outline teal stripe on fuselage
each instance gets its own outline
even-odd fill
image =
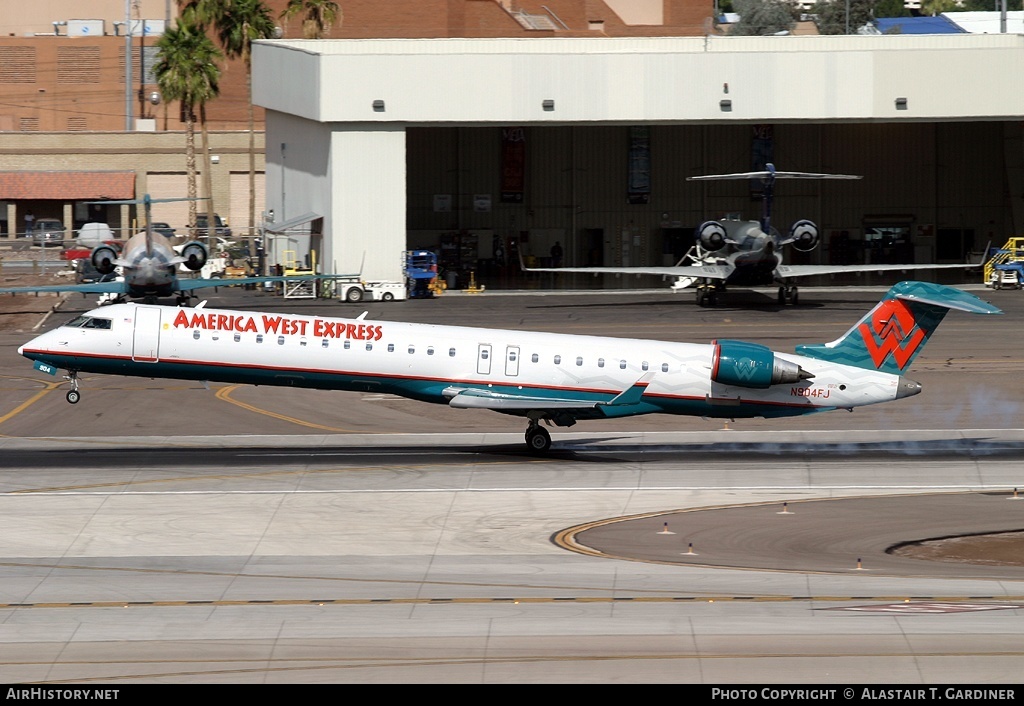
[[[302,388],[392,394],[434,404],[447,404],[450,399],[442,394],[445,389],[455,386],[512,395],[521,394],[524,388],[518,384],[485,383],[461,380],[399,377],[349,372],[332,372],[161,360],[155,363],[140,363],[127,358],[118,358],[56,355],[52,354],[34,354],[33,359],[64,369],[111,375],[209,381],[230,384],[297,387]],[[646,395],[641,403],[626,405],[602,405],[591,411],[582,410],[577,419],[618,418],[660,413],[722,419],[791,417],[836,409],[832,407],[810,407],[805,404],[796,405],[744,402],[739,405],[710,404],[703,398],[672,397],[665,395]],[[611,401],[618,392],[581,391],[560,388],[528,387],[528,396],[564,400],[568,392],[582,404]],[[496,411],[522,417],[526,413]]]

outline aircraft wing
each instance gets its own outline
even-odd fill
[[[502,412],[533,411],[538,410],[579,411],[596,409],[602,407],[640,404],[643,393],[654,376],[654,372],[647,372],[633,384],[608,401],[596,400],[591,397],[548,397],[530,393],[498,392],[492,390],[476,388],[464,388],[453,386],[445,389],[442,394],[450,398],[449,406],[454,408],[475,409],[486,409]]]
[[[641,274],[676,277],[694,277],[725,280],[735,268],[730,265],[694,264],[692,265],[660,266],[586,267],[534,268],[523,267],[522,270],[528,272],[559,272],[605,274]]]
[[[979,267],[977,265],[962,263],[957,264],[866,264],[844,265],[782,265],[776,268],[775,274],[780,278],[804,277],[818,275],[858,272],[874,272],[956,268],[967,269]]]
[[[119,293],[126,293],[127,289],[123,281],[100,282],[77,284],[53,285],[18,287],[0,288],[0,294],[45,293],[62,293],[66,292],[88,294]]]

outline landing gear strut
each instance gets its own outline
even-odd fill
[[[798,304],[798,288],[794,285],[783,285],[779,287],[778,294],[778,301],[779,305],[784,306],[787,302],[795,306]]]
[[[709,284],[697,285],[696,292],[696,304],[701,307],[712,306],[716,306],[718,302],[718,289],[715,285]]]
[[[73,388],[66,393],[66,400],[71,404],[75,404],[79,401],[81,396],[78,390],[79,384],[77,375],[77,371],[70,370],[68,375],[63,376]]]
[[[551,445],[551,441],[550,434],[535,420],[531,420],[525,435],[526,444],[531,451],[538,452],[545,452],[549,450]]]

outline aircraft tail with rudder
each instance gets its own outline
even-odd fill
[[[908,368],[950,309],[981,314],[1001,314],[998,308],[963,290],[948,286],[918,281],[904,281],[892,286],[875,307],[841,337],[829,343],[800,345],[795,348],[797,353],[811,358],[899,375]]]

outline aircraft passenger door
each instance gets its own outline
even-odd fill
[[[133,361],[157,363],[159,359],[159,342],[161,314],[158,307],[136,306],[135,315],[132,356]]]
[[[519,369],[519,360],[520,350],[518,346],[507,346],[506,352],[505,373],[508,376],[517,376]]]
[[[478,350],[477,373],[484,375],[489,375],[491,370],[491,362],[492,348],[491,344],[486,344],[482,343],[478,345]]]

